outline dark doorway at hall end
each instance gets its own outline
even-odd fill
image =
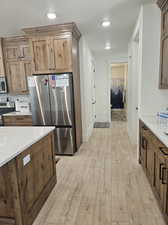
[[[127,107],[127,80],[128,68],[128,64],[126,63],[118,63],[116,64],[112,64],[111,67],[111,81],[110,94],[111,112],[111,120],[114,121],[127,121],[126,113]]]

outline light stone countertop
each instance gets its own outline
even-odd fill
[[[0,167],[1,167],[11,160],[17,156],[32,145],[33,144],[37,142],[48,134],[56,128],[54,127],[0,127]]]
[[[16,111],[12,112],[3,114],[3,116],[32,116],[32,114],[29,110],[29,112],[19,112]]]
[[[144,123],[158,138],[167,148],[168,146],[168,135],[164,134],[168,132],[168,123],[167,125],[165,121],[163,118],[162,122],[160,122],[161,120],[156,117],[158,116],[150,116],[140,115],[139,117]]]

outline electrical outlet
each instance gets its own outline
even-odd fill
[[[23,165],[26,166],[31,160],[30,154],[29,154],[23,158]]]

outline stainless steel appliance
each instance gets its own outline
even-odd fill
[[[28,83],[31,100],[31,107],[32,113],[33,125],[40,126],[56,126],[55,133],[55,145],[56,153],[62,155],[72,155],[76,152],[75,129],[74,110],[73,89],[72,74],[61,74],[59,75],[53,74],[49,75],[35,75],[28,78]]]
[[[1,126],[5,125],[3,123],[3,114],[4,114],[15,111],[15,108],[14,103],[4,102],[0,102],[0,126]]]
[[[0,76],[0,94],[2,94],[7,93],[7,89],[6,78],[2,76]]]

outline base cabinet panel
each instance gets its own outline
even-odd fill
[[[32,126],[33,122],[32,124],[32,116],[27,115],[21,116],[20,115],[16,116],[5,116],[4,114],[3,118],[4,126]]]
[[[51,133],[33,145],[23,152],[18,156],[2,167],[0,167],[0,225],[11,225],[9,224],[18,225],[31,225],[39,212],[45,201],[49,195],[56,183],[55,155],[54,150],[54,142],[53,133]],[[27,164],[24,163],[25,156],[30,158]]]
[[[163,154],[159,151],[156,155],[155,168],[155,190],[158,198],[160,202],[161,208],[162,206],[163,211],[165,211],[166,202],[167,186],[167,181],[165,177],[167,168],[167,160]]]
[[[140,137],[139,148],[140,152],[139,157],[140,157],[139,162],[140,162],[149,181],[156,197],[158,201],[164,216],[167,222],[168,222],[168,149],[164,144],[160,142],[156,136],[144,125],[142,121],[140,121],[140,131],[139,135]]]

